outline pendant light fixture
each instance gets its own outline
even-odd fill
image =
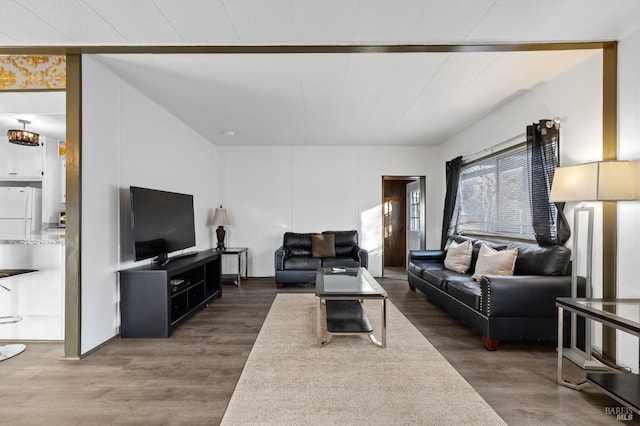
[[[7,135],[9,142],[20,145],[29,146],[39,146],[39,141],[40,135],[36,133],[26,130],[26,124],[31,124],[31,122],[26,120],[18,119],[18,123],[19,122],[23,124],[23,129],[19,130],[11,129],[13,130],[8,130]]]

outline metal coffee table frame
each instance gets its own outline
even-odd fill
[[[317,270],[316,283],[317,310],[316,327],[316,341],[318,348],[330,343],[332,335],[367,335],[372,343],[382,348],[386,348],[386,309],[387,293],[375,280],[365,268],[345,268],[341,269],[321,268]],[[376,338],[361,305],[362,300],[381,300],[381,320],[380,341]],[[339,331],[330,329],[329,324],[339,322],[344,319],[350,324]],[[332,303],[332,301],[351,301],[356,303],[336,304],[334,309],[327,311],[327,302]],[[335,312],[342,318],[331,318],[331,312]],[[325,333],[330,337],[326,340],[322,340]],[[348,309],[341,309],[341,306],[348,306]],[[325,311],[325,321],[323,321],[323,311]]]

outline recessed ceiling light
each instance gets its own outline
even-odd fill
[[[222,134],[225,136],[231,137],[235,136],[235,132],[231,130],[227,130],[229,131],[224,131]]]

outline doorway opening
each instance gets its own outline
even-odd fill
[[[425,249],[425,176],[382,176],[382,203],[383,269],[382,273],[383,277],[406,277],[407,257],[409,250]]]

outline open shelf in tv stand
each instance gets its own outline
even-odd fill
[[[215,299],[222,296],[220,254],[213,250],[207,250],[188,257],[172,260],[166,264],[152,263],[120,271],[120,287],[121,337],[169,337],[172,331],[199,310]],[[184,280],[180,286],[172,286],[171,280]]]

